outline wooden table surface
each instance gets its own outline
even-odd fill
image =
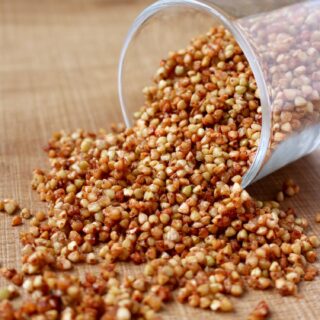
[[[11,197],[17,199],[22,205],[35,210],[40,206],[37,196],[30,188],[31,173],[34,168],[47,166],[46,156],[42,149],[52,132],[61,129],[71,130],[80,127],[93,130],[100,128],[108,128],[111,123],[122,121],[117,95],[116,75],[119,52],[126,33],[135,16],[151,1],[69,0],[0,0],[0,194],[0,198]],[[236,301],[236,313],[226,315],[200,311],[175,303],[168,305],[162,313],[164,319],[244,319],[259,300],[265,299],[271,307],[273,319],[304,319],[308,320],[320,319],[320,279],[300,286],[299,297],[283,298],[273,291],[264,292],[250,291],[243,298]],[[320,235],[320,225],[314,222],[314,213],[320,210],[319,192],[320,184],[320,150],[279,171],[250,187],[256,195],[267,199],[273,197],[285,178],[292,177],[298,182],[302,193],[284,204],[295,207],[299,215],[307,218],[310,223],[312,232]],[[20,262],[20,253],[19,232],[26,227],[12,228],[10,218],[3,214],[0,217],[0,263],[5,266],[18,266]],[[120,265],[122,273],[139,272],[139,268],[134,268],[130,265]],[[1,278],[0,286],[5,284]]]

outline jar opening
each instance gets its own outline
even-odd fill
[[[124,88],[125,66],[128,51],[132,48],[135,37],[141,34],[141,28],[154,19],[161,13],[166,12],[170,12],[169,10],[180,8],[183,10],[190,9],[201,14],[205,14],[218,23],[223,25],[230,31],[241,48],[249,63],[255,77],[259,91],[262,110],[262,128],[260,142],[254,158],[253,162],[243,177],[242,185],[245,187],[252,183],[257,176],[263,164],[269,144],[271,128],[271,121],[270,102],[266,84],[264,78],[261,67],[258,62],[254,50],[250,44],[245,33],[235,19],[227,14],[211,3],[193,0],[161,0],[148,7],[137,17],[128,33],[123,47],[121,52],[118,73],[118,91],[122,113],[126,124],[129,128],[132,124],[132,120],[126,104]],[[137,83],[141,86],[140,91],[142,97],[142,86],[146,86],[149,82],[145,83]],[[176,49],[177,44],[168,51]],[[135,111],[141,106],[137,105]],[[206,29],[210,28],[209,24]],[[154,69],[156,68],[157,64],[155,64]]]

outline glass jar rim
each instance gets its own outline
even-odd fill
[[[259,90],[262,112],[262,127],[259,145],[252,163],[243,177],[242,186],[247,187],[255,178],[258,174],[264,162],[270,141],[271,131],[271,104],[266,83],[264,77],[261,66],[259,63],[254,50],[247,39],[245,34],[239,27],[236,20],[221,9],[212,3],[208,4],[206,1],[190,0],[158,0],[143,10],[134,21],[126,36],[124,44],[121,51],[118,69],[118,94],[121,108],[124,120],[127,127],[131,126],[125,105],[122,83],[123,83],[123,68],[126,55],[132,40],[143,24],[159,12],[165,9],[183,6],[190,7],[197,10],[208,13],[219,20],[232,34],[241,48],[249,63],[255,78]]]

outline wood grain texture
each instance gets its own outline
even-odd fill
[[[30,186],[31,173],[34,168],[47,166],[46,157],[42,149],[52,132],[61,129],[70,130],[80,127],[93,130],[100,128],[108,128],[111,122],[118,122],[122,120],[117,96],[116,75],[118,57],[125,34],[134,18],[149,1],[67,0],[0,0],[0,7],[0,197],[12,197],[18,200],[22,205],[35,210],[41,207],[36,194],[31,191]],[[192,309],[174,302],[163,311],[163,319],[244,319],[259,300],[265,299],[271,307],[274,319],[294,320],[298,319],[315,320],[320,318],[320,305],[317,298],[320,293],[320,279],[310,283],[304,283],[297,298],[283,298],[274,292],[249,291],[244,298],[236,301],[236,313],[229,315],[216,314]],[[284,204],[296,208],[299,215],[306,217],[310,223],[312,232],[320,235],[320,225],[314,224],[314,213],[320,210],[319,192],[320,184],[320,150],[279,171],[250,187],[251,191],[258,196],[266,199],[273,197],[286,177],[293,177],[299,184],[302,190],[300,194]],[[0,215],[0,261],[2,265],[14,267],[20,265],[20,254],[19,233],[23,228],[11,228],[11,219],[4,215]],[[141,268],[123,264],[119,267],[126,274],[140,272]],[[82,267],[80,272],[90,267]],[[5,283],[1,278],[0,286]]]

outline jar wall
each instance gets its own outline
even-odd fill
[[[264,163],[255,181],[268,174],[314,150],[320,146],[320,22],[320,1],[310,1],[297,4],[273,11],[239,19],[235,23],[248,40],[255,53],[261,67],[267,88],[267,92],[271,109],[271,130],[269,146]]]

